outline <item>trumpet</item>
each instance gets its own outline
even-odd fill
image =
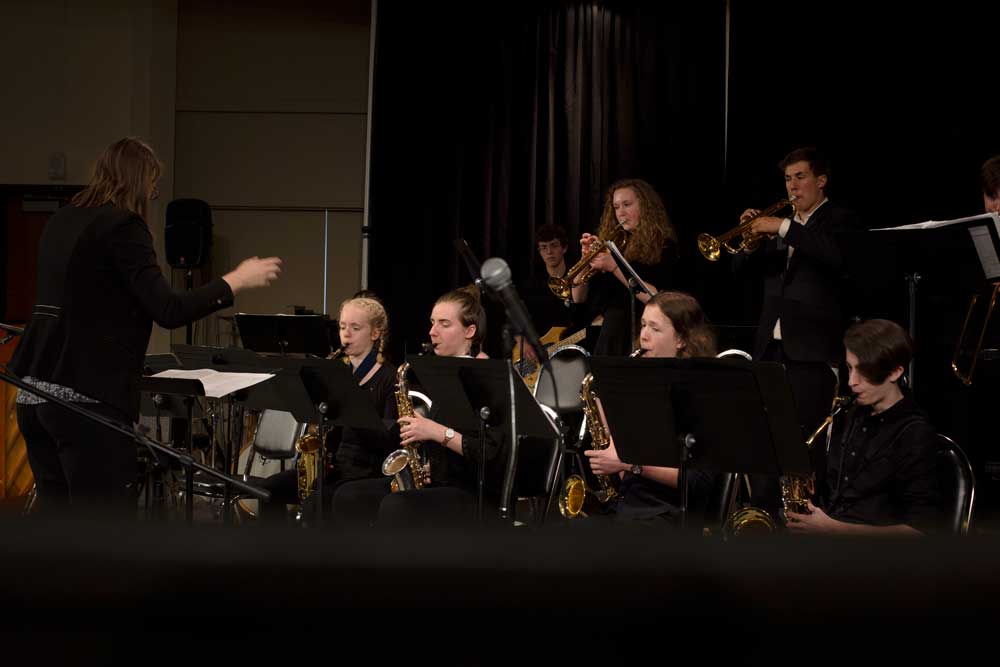
[[[620,251],[624,252],[630,237],[620,222],[611,232],[607,239],[599,238],[591,247],[590,251],[583,255],[579,261],[567,271],[564,277],[550,277],[548,283],[550,290],[558,297],[564,300],[569,298],[571,294],[571,288],[575,285],[582,285],[589,281],[596,271],[589,264],[594,257],[601,252],[607,250],[608,241],[614,242]]]
[[[699,251],[708,261],[717,261],[723,248],[731,254],[735,255],[743,251],[752,252],[758,248],[765,235],[757,233],[752,231],[752,224],[759,218],[771,216],[788,206],[792,206],[794,212],[794,201],[798,198],[793,196],[788,199],[783,199],[741,223],[736,227],[717,237],[704,233],[699,234],[697,240]],[[738,238],[739,245],[733,245],[733,241]]]

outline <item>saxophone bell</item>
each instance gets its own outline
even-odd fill
[[[394,477],[391,486],[393,492],[414,490],[423,488],[431,483],[430,475],[419,449],[419,443],[411,443],[390,453],[382,463],[382,471],[384,475]],[[399,417],[413,417],[416,413],[410,396],[406,379],[410,366],[410,362],[405,362],[398,368],[395,395]]]
[[[588,488],[585,479],[579,475],[571,475],[565,482],[559,498],[560,513],[566,518],[587,517],[585,510],[592,505],[591,512],[598,512],[618,498],[617,477],[610,475],[596,475],[597,489]],[[610,444],[610,435],[601,420],[597,403],[598,395],[592,387],[593,375],[589,374],[582,380],[580,396],[583,402],[585,419],[592,439],[591,447],[595,450],[606,449]]]

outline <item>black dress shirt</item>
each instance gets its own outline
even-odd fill
[[[867,406],[857,407],[836,424],[829,449],[826,479],[820,488],[825,490],[825,510],[832,518],[846,522],[879,526],[904,524],[926,532],[936,529],[941,517],[941,498],[936,467],[937,453],[936,433],[924,414],[909,397],[905,396],[893,406],[877,415]]]

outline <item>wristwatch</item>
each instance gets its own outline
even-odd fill
[[[630,467],[630,473],[636,476],[641,476],[642,470],[643,470],[643,466],[639,464],[632,464]]]
[[[453,428],[447,427],[445,433],[444,440],[442,443],[445,447],[455,436],[455,432]]]

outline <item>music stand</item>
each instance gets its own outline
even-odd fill
[[[373,432],[382,436],[388,433],[388,429],[373,405],[368,392],[359,385],[350,368],[340,361],[321,359],[298,359],[301,383],[315,412],[319,415],[319,435],[320,439],[316,488],[317,502],[317,525],[323,525],[323,489],[325,474],[325,442],[327,430],[330,424],[350,427],[363,431]]]
[[[625,277],[632,297],[629,301],[630,307],[630,344],[634,345],[638,337],[636,330],[637,319],[636,314],[636,301],[640,293],[644,293],[651,298],[654,294],[644,283],[619,250],[614,242],[609,240],[606,244],[610,254]]]
[[[198,346],[175,344],[170,347],[183,369],[210,369],[225,373],[272,373],[279,367],[276,361],[278,357],[267,357],[259,355],[249,350],[233,347]],[[271,378],[270,380],[232,393],[225,397],[231,401],[229,405],[231,418],[229,433],[225,434],[224,465],[227,472],[232,473],[236,458],[233,451],[233,439],[242,440],[242,419],[236,419],[234,403],[245,403],[251,392],[255,395],[271,395],[279,389],[271,386],[277,378]],[[229,488],[225,487],[223,494],[223,506],[224,518],[228,521],[230,508]],[[237,423],[236,434],[231,426],[233,422]],[[189,431],[193,430],[193,424],[189,418]],[[212,413],[214,423],[215,412]],[[269,404],[265,407],[275,407]],[[193,415],[193,408],[189,414]]]
[[[501,490],[499,514],[501,520],[510,520],[512,516],[511,498],[517,478],[537,475],[535,479],[543,479],[549,462],[545,461],[539,467],[540,472],[532,469],[534,462],[543,460],[545,452],[532,450],[524,457],[528,470],[523,470],[519,465],[521,441],[525,438],[551,440],[559,438],[558,430],[541,409],[521,379],[513,374],[509,360],[477,359],[450,357],[412,357],[407,359],[421,383],[433,397],[437,414],[452,427],[471,433],[475,428],[480,431],[480,465],[477,472],[478,512],[482,519],[485,481],[485,428],[499,429],[501,439],[508,437],[509,447]],[[548,453],[550,457],[557,453],[554,446]]]
[[[330,344],[325,315],[269,315],[237,313],[234,318],[244,348],[262,353],[276,353],[282,355],[293,353],[308,354],[322,358],[328,356],[332,349]]]
[[[965,295],[978,292],[986,281],[1000,279],[1000,215],[991,213],[945,221],[934,221],[876,229],[865,232],[846,232],[835,235],[844,257],[848,273],[869,292],[878,285],[889,285],[894,288],[904,281],[907,307],[905,317],[911,338],[917,340],[918,326],[918,284],[940,293]],[[915,388],[915,360],[911,360],[908,371],[910,389]],[[955,322],[956,335],[961,323]]]
[[[679,468],[678,487],[681,498],[681,524],[685,526],[687,506],[687,468],[719,472],[775,475],[811,473],[809,455],[801,434],[790,389],[780,364],[739,359],[634,359],[598,356],[591,359],[595,390],[599,395],[621,461]]]

